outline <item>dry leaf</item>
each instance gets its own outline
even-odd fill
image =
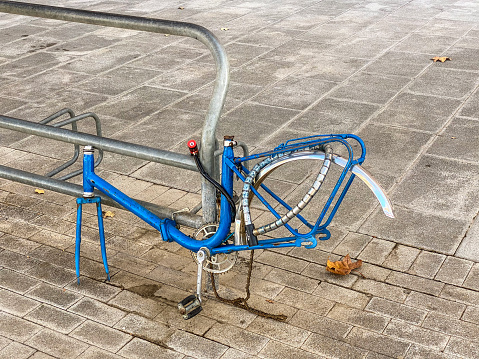
[[[352,270],[359,268],[362,264],[362,260],[358,260],[357,262],[353,263],[348,253],[341,261],[339,261],[331,262],[328,258],[327,262],[327,266],[326,268],[329,272],[341,275],[345,275],[349,274]]]
[[[46,192],[42,189],[35,189],[35,193],[39,194],[43,194]]]
[[[227,31],[230,29],[228,28],[221,28],[222,31]]]
[[[437,57],[434,57],[430,60],[433,60],[435,62],[439,61],[440,62],[444,62],[448,60],[451,61],[451,58],[447,57],[441,57],[435,56]]]
[[[267,299],[266,302],[273,304],[274,304],[274,301],[273,300]]]
[[[180,7],[182,6],[178,7],[178,9],[183,10],[184,10],[184,7]]]
[[[105,218],[110,217],[114,217],[115,215],[115,213],[111,211],[104,211],[103,213],[103,217]]]

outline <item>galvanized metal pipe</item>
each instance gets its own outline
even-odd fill
[[[223,107],[227,92],[229,80],[229,65],[225,50],[214,35],[203,27],[189,23],[139,17],[82,10],[10,1],[0,1],[0,12],[53,19],[65,21],[84,23],[103,26],[190,37],[196,39],[206,45],[214,57],[216,65],[216,77],[214,91],[205,120],[202,134],[201,159],[206,170],[214,178],[219,176],[215,173],[214,154],[216,143],[215,131]],[[209,184],[203,183],[202,199],[204,217],[206,221],[211,221],[216,219],[215,189]],[[172,159],[170,155],[166,154],[169,158],[167,162]]]
[[[82,197],[83,193],[83,186],[75,184],[16,169],[0,165],[0,177],[6,179],[23,183],[28,185],[35,186],[45,189],[77,197]],[[194,228],[199,228],[203,223],[202,217],[188,212],[179,212],[173,209],[138,200],[134,200],[161,218],[174,218],[177,223]],[[95,195],[102,197],[102,203],[119,208],[123,207],[105,195],[100,192],[95,190]]]
[[[174,166],[194,171],[198,171],[194,162],[191,156],[126,142],[79,132],[74,132],[66,129],[50,126],[28,121],[0,115],[0,127],[12,130],[44,137],[60,141],[82,145],[90,145],[102,150],[136,158]]]

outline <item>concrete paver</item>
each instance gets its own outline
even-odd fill
[[[176,303],[194,290],[196,266],[188,252],[175,244],[161,242],[161,236],[131,214],[114,208],[116,216],[105,221],[111,283],[106,282],[100,253],[94,208],[85,208],[81,260],[81,284],[77,286],[74,269],[75,201],[70,197],[49,191],[39,196],[31,187],[0,178],[0,358],[219,358],[341,358],[383,359],[388,358],[476,358],[479,347],[479,204],[478,197],[479,136],[479,6],[475,1],[449,0],[316,0],[292,1],[169,0],[43,0],[45,4],[199,23],[212,31],[226,47],[231,66],[231,86],[216,136],[233,135],[257,152],[272,148],[287,139],[321,133],[356,133],[365,140],[368,152],[364,166],[378,179],[393,200],[396,220],[385,218],[366,186],[355,183],[330,227],[332,236],[312,250],[301,248],[257,252],[251,287],[251,304],[265,311],[288,314],[286,323],[277,323],[215,300],[211,293],[205,295],[204,312],[187,322],[177,312]],[[93,111],[100,117],[105,136],[186,154],[185,142],[192,137],[199,139],[214,80],[214,63],[206,47],[190,39],[35,18],[0,14],[0,114],[37,122],[66,106],[78,113]],[[100,167],[101,175],[134,197],[177,209],[192,208],[200,201],[200,174],[107,153]],[[71,146],[0,128],[0,165],[44,174],[72,156]],[[272,186],[292,200],[301,198],[315,169],[306,166],[282,169],[272,176]],[[243,293],[247,270],[243,253],[237,266],[219,278],[221,294],[232,298]],[[336,260],[347,254],[364,261],[359,273],[337,278],[323,269],[327,259]],[[453,61],[433,64],[431,57],[448,55]],[[93,123],[80,123],[80,130],[93,134]],[[304,212],[313,215],[323,206],[315,203]],[[259,221],[271,218],[257,207],[255,214]]]

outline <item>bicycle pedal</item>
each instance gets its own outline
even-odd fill
[[[181,314],[183,314],[183,318],[186,320],[190,319],[195,316],[202,311],[201,302],[197,296],[195,295],[190,295],[178,303],[178,308]]]

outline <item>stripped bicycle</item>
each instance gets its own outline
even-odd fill
[[[100,197],[94,195],[95,188],[109,197],[159,231],[163,241],[175,242],[193,252],[197,263],[197,280],[196,293],[189,296],[179,303],[178,307],[185,319],[190,319],[202,310],[202,272],[223,273],[234,267],[239,251],[274,248],[297,247],[312,248],[317,247],[318,241],[330,239],[331,234],[328,227],[338,210],[354,179],[358,177],[371,189],[379,201],[385,215],[394,219],[391,204],[383,189],[361,165],[365,159],[366,151],[364,142],[358,136],[351,134],[331,134],[306,137],[289,140],[268,151],[245,156],[235,156],[235,149],[238,145],[233,136],[224,136],[221,160],[221,179],[219,183],[205,171],[200,160],[198,146],[194,140],[188,141],[188,147],[202,176],[216,188],[219,200],[219,221],[215,223],[207,223],[191,236],[183,233],[173,218],[160,218],[100,177],[94,172],[94,147],[86,146],[83,151],[83,196],[77,199],[77,217],[75,258],[76,272],[78,279],[80,274],[79,268],[81,236],[82,203],[96,203],[99,226],[101,251],[105,270],[109,279],[109,275]],[[299,202],[294,205],[288,204],[284,199],[265,184],[265,180],[272,172],[286,164],[302,160],[315,161],[318,171],[316,178]],[[324,205],[314,220],[307,219],[301,213],[312,201],[327,179],[331,164],[336,164],[341,169],[326,198]],[[275,218],[268,224],[256,225],[251,211],[251,201],[256,197]],[[235,177],[243,183],[240,196],[234,196],[233,186]],[[284,227],[287,234],[272,238],[270,234]],[[292,219],[299,220],[301,226],[294,228],[291,224]],[[342,156],[333,151],[333,146],[337,146]],[[249,171],[251,161],[257,161]]]

